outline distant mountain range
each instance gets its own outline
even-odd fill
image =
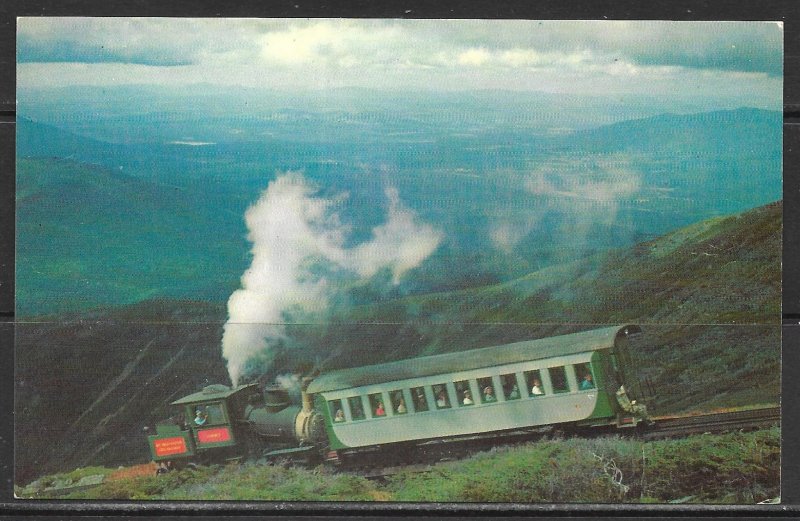
[[[735,110],[716,111],[688,115],[666,114],[621,122],[593,129],[578,131],[564,140],[563,144],[568,144],[591,153],[605,153],[620,151],[652,152],[664,155],[677,153],[685,157],[724,154],[735,159],[744,147],[751,155],[765,149],[773,152],[781,149],[775,145],[781,141],[783,116],[781,112],[747,108],[740,108]]]
[[[465,128],[464,118],[408,112],[403,119],[373,118],[343,109],[338,112],[289,111],[282,118],[214,119],[205,122],[217,132],[236,127],[243,132],[214,145],[194,146],[171,141],[215,142],[201,127],[156,113],[124,116],[116,123],[140,136],[128,144],[112,143],[20,117],[17,132],[17,314],[22,317],[128,304],[155,297],[225,301],[250,261],[242,214],[279,171],[299,170],[330,193],[345,192],[352,194],[341,215],[352,226],[354,237],[365,237],[383,218],[384,187],[396,186],[404,203],[446,235],[438,251],[403,281],[398,294],[423,294],[507,281],[544,267],[558,265],[612,248],[628,246],[710,217],[740,212],[781,198],[781,114],[753,108],[688,115],[663,115],[549,137],[532,135],[528,129],[487,123]],[[505,250],[496,243],[498,229],[513,235]]]
[[[186,88],[146,85],[103,87],[20,88],[17,93],[18,113],[34,120],[52,124],[107,141],[127,144],[177,139],[175,131],[206,141],[225,142],[256,138],[245,133],[230,133],[234,129],[258,128],[259,124],[270,119],[295,119],[306,114],[318,121],[320,115],[329,120],[337,120],[341,133],[347,133],[348,122],[358,127],[378,123],[387,133],[413,121],[411,128],[419,130],[439,129],[454,125],[461,134],[477,127],[500,129],[516,129],[528,135],[542,136],[590,128],[670,112],[693,114],[734,107],[726,100],[708,101],[688,93],[684,96],[671,96],[666,100],[658,96],[634,95],[570,95],[540,91],[483,90],[456,92],[418,92],[402,90],[391,91],[355,88],[315,90],[278,90],[202,84]],[[781,105],[765,106],[758,104],[759,108],[781,111]],[[320,134],[324,136],[326,127],[321,127]]]

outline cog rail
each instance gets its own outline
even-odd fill
[[[770,427],[781,424],[780,407],[765,408],[739,411],[714,413],[686,416],[654,418],[656,424],[641,436],[645,439],[657,439],[684,436],[692,434],[715,433],[733,430],[751,430]]]

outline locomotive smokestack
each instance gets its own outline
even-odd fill
[[[284,409],[290,405],[289,392],[284,388],[277,386],[270,387],[265,387],[264,391],[265,403],[265,408],[271,412],[277,412]]]
[[[303,411],[307,412],[311,412],[313,409],[313,404],[310,395],[305,391],[313,380],[313,377],[304,377],[302,380],[301,391],[302,405]]]

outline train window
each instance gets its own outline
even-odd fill
[[[527,371],[524,373],[528,391],[529,396],[535,397],[547,394],[541,380],[540,370],[533,370],[531,371]]]
[[[500,375],[500,379],[503,390],[504,396],[506,400],[512,400],[520,398],[520,393],[515,374],[511,372],[511,374]]]
[[[569,385],[567,379],[565,368],[563,365],[559,367],[553,367],[548,369],[549,374],[554,393],[558,393],[569,392]]]
[[[469,382],[466,380],[454,382],[455,387],[459,405],[462,406],[468,406],[474,404],[474,398],[471,393]]]
[[[575,364],[574,367],[578,383],[579,390],[586,390],[595,389],[596,385],[590,363],[584,363],[582,364]]]
[[[345,416],[341,400],[330,400],[328,403],[332,421],[338,423],[345,422]]]
[[[198,406],[191,409],[191,414],[193,417],[193,425],[198,426],[205,426],[208,422],[208,418],[204,406]]]
[[[369,396],[369,400],[371,408],[372,416],[376,418],[386,416],[385,406],[383,402],[383,398],[381,393],[376,393]]]
[[[424,391],[423,387],[411,388],[411,393],[414,405],[415,412],[421,412],[428,411],[429,409],[426,397]]]
[[[479,378],[477,381],[480,394],[481,403],[492,403],[497,401],[497,397],[495,393],[493,382],[491,377],[486,377],[484,378]]]
[[[212,403],[199,406],[195,408],[194,424],[198,426],[221,424],[226,423],[224,412],[220,403]]]
[[[446,409],[451,407],[450,401],[447,390],[445,384],[432,385],[433,394],[436,398],[436,405],[438,409]]]
[[[365,414],[364,410],[361,396],[354,397],[348,398],[348,403],[350,408],[351,416],[353,420],[361,420],[365,419]]]
[[[402,390],[397,390],[389,393],[391,398],[392,404],[392,409],[395,414],[407,414],[407,406],[404,399]]]

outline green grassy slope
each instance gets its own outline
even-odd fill
[[[437,464],[430,472],[396,474],[384,482],[373,481],[327,468],[305,469],[249,464],[189,469],[160,476],[149,475],[117,480],[109,479],[98,487],[69,495],[65,499],[170,500],[362,501],[556,503],[664,503],[668,502],[734,504],[752,504],[780,496],[780,430],[770,429],[756,432],[693,436],[685,439],[644,442],[640,440],[611,438],[589,439],[552,439],[481,453],[465,460]],[[17,491],[24,497],[24,488]]]

